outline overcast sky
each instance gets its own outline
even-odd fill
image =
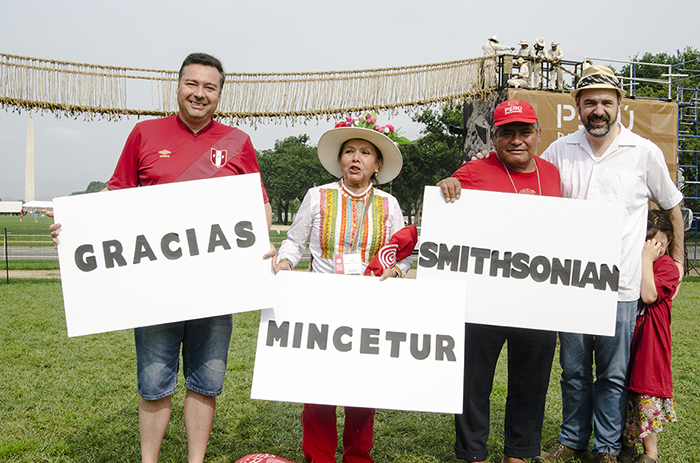
[[[578,60],[589,57],[623,60],[647,51],[673,53],[689,45],[700,49],[700,33],[686,19],[700,17],[699,0],[551,2],[504,1],[410,0],[393,1],[269,0],[214,0],[199,2],[172,0],[104,1],[1,0],[0,49],[2,53],[84,63],[156,69],[178,69],[186,54],[195,51],[209,52],[221,59],[227,72],[262,72],[346,70],[424,64],[481,56],[481,46],[490,35],[497,35],[502,44],[515,46],[523,37],[532,43],[537,36],[559,41],[567,59]],[[91,180],[105,181],[110,177],[127,135],[138,120],[134,117],[117,122],[75,120],[34,113],[36,199],[47,199],[83,190]],[[29,113],[0,110],[0,199],[22,199],[24,194],[26,130]],[[260,125],[255,129],[243,126],[258,150],[273,148],[275,140],[306,132],[314,145],[321,133],[333,124],[324,121],[318,125]],[[414,139],[422,128],[406,116],[391,118]]]

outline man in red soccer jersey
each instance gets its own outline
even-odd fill
[[[221,97],[225,76],[221,63],[214,56],[194,52],[185,59],[180,69],[177,89],[178,115],[138,123],[129,135],[112,177],[106,184],[109,190],[259,172],[255,151],[249,137],[238,129],[215,122],[213,116]],[[157,462],[161,445],[171,415],[171,395],[175,392],[181,345],[183,353],[183,369],[186,391],[184,413],[190,463],[203,461],[213,421],[216,398],[222,390],[232,327],[231,315],[222,316],[135,329],[138,387],[140,396],[139,421],[143,462]],[[270,204],[262,184],[268,228],[272,217]],[[62,224],[54,224],[50,228],[55,239]],[[272,246],[265,258],[275,255]]]

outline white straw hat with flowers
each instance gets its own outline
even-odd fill
[[[394,179],[400,172],[404,161],[396,143],[412,144],[412,142],[398,133],[400,132],[390,124],[382,126],[376,124],[376,114],[368,113],[356,120],[349,116],[324,133],[319,140],[317,147],[318,156],[321,163],[326,170],[338,178],[342,177],[339,161],[339,156],[342,146],[347,140],[360,139],[370,142],[382,153],[382,163],[376,178],[379,184],[387,183]]]

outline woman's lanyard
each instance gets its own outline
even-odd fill
[[[353,241],[350,251],[352,253],[356,253],[360,241],[359,236],[362,230],[368,214],[371,204],[373,197],[373,187],[369,193],[365,201],[363,210]]]
[[[365,200],[364,207],[358,223],[349,253],[336,255],[333,257],[335,270],[336,274],[362,275],[362,259],[358,249],[360,241],[360,234],[363,229],[373,198],[373,187]]]

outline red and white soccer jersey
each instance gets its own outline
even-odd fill
[[[176,115],[164,118],[139,122],[129,135],[112,177],[107,183],[108,189],[119,189],[225,176],[259,172],[255,151],[249,137],[241,130],[212,121],[208,126],[195,134]],[[268,197],[262,184],[264,202],[268,202]]]

